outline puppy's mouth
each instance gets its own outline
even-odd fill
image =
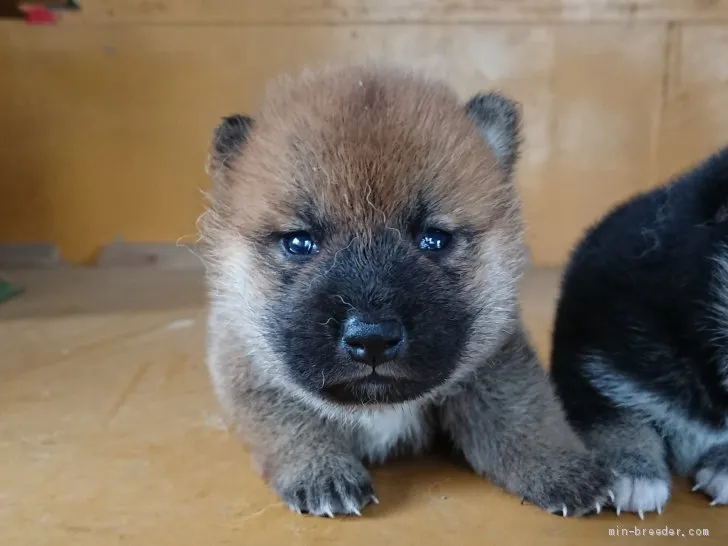
[[[322,390],[326,397],[337,403],[348,405],[372,405],[400,403],[415,399],[422,395],[427,389],[423,383],[406,377],[393,377],[373,372],[365,376],[353,378],[324,385]]]

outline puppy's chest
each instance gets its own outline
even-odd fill
[[[392,456],[406,452],[417,453],[422,451],[428,447],[434,432],[433,426],[430,422],[426,410],[419,407],[399,407],[390,409],[369,412],[359,418],[353,434],[354,449],[358,456],[373,463],[379,463]]]

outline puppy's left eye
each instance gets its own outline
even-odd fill
[[[420,250],[427,251],[438,251],[442,250],[448,246],[452,239],[452,235],[444,231],[436,229],[428,229],[420,236],[419,245]]]
[[[281,242],[287,252],[294,255],[310,255],[318,252],[318,246],[311,235],[308,232],[300,231],[298,232],[290,233],[283,237]]]

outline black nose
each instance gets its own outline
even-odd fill
[[[352,358],[358,361],[367,363],[373,367],[379,364],[392,360],[402,351],[404,344],[404,334],[402,325],[399,321],[391,320],[373,323],[365,322],[358,318],[352,317],[345,323],[342,335],[342,341],[343,345]]]

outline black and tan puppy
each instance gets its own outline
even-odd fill
[[[728,504],[728,213],[728,146],[670,182],[621,203],[589,229],[572,254],[564,279],[556,316],[553,341],[552,374],[570,420],[588,444],[608,457],[617,475],[614,504],[617,510],[643,513],[662,510],[671,495],[671,471],[695,479],[695,487],[710,496],[713,504]]]
[[[300,78],[279,81],[269,91],[256,117],[230,116],[215,131],[209,166],[214,182],[211,206],[204,223],[211,301],[208,360],[214,389],[234,426],[250,444],[264,478],[293,510],[318,515],[355,514],[377,498],[364,463],[380,462],[394,454],[427,450],[435,431],[446,433],[477,473],[546,510],[575,516],[600,508],[610,474],[588,453],[569,426],[523,330],[517,300],[517,286],[524,263],[520,209],[512,177],[518,146],[518,112],[510,100],[494,94],[478,95],[464,105],[447,86],[394,68],[355,66],[306,71]]]

